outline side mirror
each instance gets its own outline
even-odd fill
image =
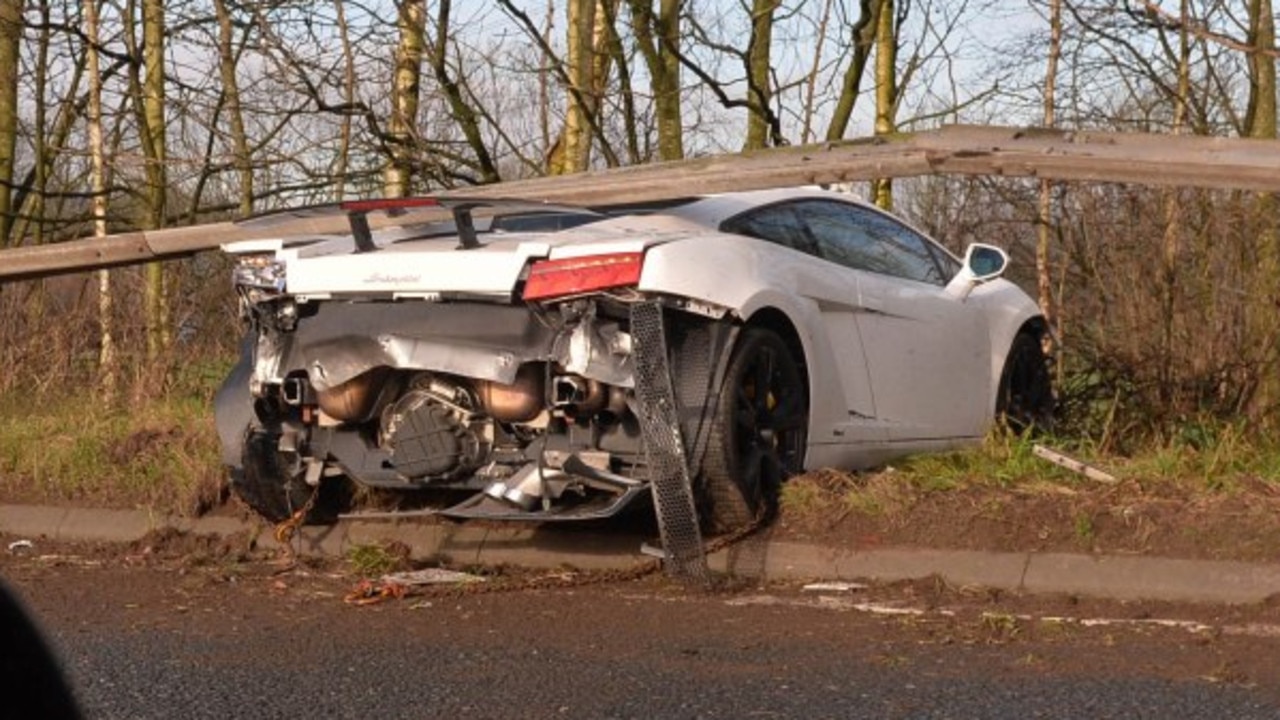
[[[967,248],[964,265],[972,274],[971,282],[978,283],[986,282],[1001,276],[1008,265],[1009,257],[1003,249],[995,246],[974,243]]]
[[[1009,255],[1002,249],[995,246],[978,243],[974,243],[967,248],[961,270],[948,284],[947,290],[961,300],[965,300],[977,285],[1001,277],[1009,263]]]

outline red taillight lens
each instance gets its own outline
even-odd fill
[[[386,211],[394,213],[412,208],[429,207],[439,207],[441,204],[438,199],[431,197],[407,197],[405,198],[379,198],[363,200],[343,201],[340,206],[345,212],[363,212]]]
[[[616,253],[536,262],[531,268],[523,294],[524,300],[538,300],[637,284],[643,267],[643,253]]]

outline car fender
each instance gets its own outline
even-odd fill
[[[239,359],[215,394],[213,402],[216,428],[220,442],[222,463],[228,467],[238,468],[242,465],[246,431],[254,421],[253,400],[250,391],[250,381],[253,372],[254,334],[249,332],[241,343]]]
[[[798,287],[798,278],[789,273],[784,256],[791,251],[736,237],[716,234],[690,241],[669,243],[649,249],[638,288],[642,292],[679,296],[722,307],[739,320],[746,321],[762,310],[772,309],[782,313],[797,330],[809,378],[810,416],[809,444],[838,441],[834,429],[849,418],[842,393],[826,390],[841,387],[842,382],[835,354],[826,335],[821,312],[816,302],[786,289]]]
[[[965,302],[981,304],[989,318],[988,327],[990,345],[992,349],[989,390],[989,404],[992,417],[994,417],[1000,381],[1006,359],[1015,337],[1030,320],[1044,318],[1040,308],[1025,292],[1008,280],[996,279],[977,286]]]

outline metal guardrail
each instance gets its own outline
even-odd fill
[[[654,201],[687,195],[690,187],[703,194],[780,187],[930,175],[981,175],[1280,192],[1280,141],[1233,138],[954,125],[932,131],[783,148],[614,169],[573,175],[514,181],[438,194],[442,197],[514,198],[555,203],[594,205]],[[226,222],[123,234],[0,251],[0,282],[189,256],[234,241],[349,232],[345,217],[296,217],[261,227]],[[369,216],[372,228],[399,224],[395,218]]]

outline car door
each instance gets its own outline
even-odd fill
[[[903,441],[968,437],[982,432],[986,422],[990,359],[986,317],[977,303],[966,303],[945,291],[945,284],[958,268],[956,261],[920,234],[890,216],[867,207],[831,200],[810,200],[797,208],[824,258],[858,272],[859,301],[856,317],[877,417],[887,425],[890,440]]]
[[[824,366],[809,368],[814,380],[814,406],[818,409],[829,403],[839,403],[827,417],[832,418],[830,427],[810,428],[811,440],[818,443],[883,442],[889,440],[888,432],[875,419],[875,409],[863,346],[856,319],[860,311],[859,274],[846,267],[823,259],[816,243],[796,213],[792,201],[757,209],[726,222],[722,230],[766,240],[799,251],[789,262],[795,262],[796,287],[792,291],[814,302],[823,327],[811,329],[810,336],[828,347],[809,362],[821,362]],[[830,392],[837,389],[821,385],[822,377],[833,377],[839,384],[836,400]]]

